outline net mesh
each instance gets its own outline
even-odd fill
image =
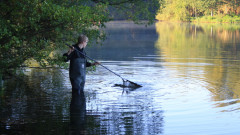
[[[138,88],[143,86],[140,85],[135,83],[128,80],[123,80],[123,86],[125,87],[134,88]]]

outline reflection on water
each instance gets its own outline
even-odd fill
[[[174,24],[157,23],[156,26],[159,37],[155,45],[161,52],[166,62],[165,64],[171,68],[176,68],[180,72],[186,77],[196,78],[200,81],[204,81],[206,86],[208,90],[214,94],[213,98],[217,101],[232,99],[239,99],[240,91],[239,92],[240,76],[239,68],[240,64],[240,37],[240,25],[222,25],[218,24],[213,25],[209,24],[199,25],[193,25],[184,23]],[[171,35],[165,33],[170,32],[171,29]],[[171,63],[171,65],[167,64]]]
[[[86,111],[86,99],[84,93],[85,92],[82,92],[78,95],[76,92],[75,95],[72,95],[70,110],[70,116],[71,128],[71,132],[72,130],[71,134],[86,134],[87,132],[85,131],[85,127],[86,121],[85,123]]]
[[[53,70],[40,70],[30,69],[26,71],[27,77],[8,80],[4,83],[4,87],[1,91],[0,105],[1,105],[0,113],[1,115],[0,120],[1,130],[1,134],[29,134],[46,133],[50,131],[56,131],[60,132],[65,133],[66,125],[58,123],[65,122],[68,118],[69,113],[68,109],[69,105],[68,100],[70,99],[69,96],[65,95],[63,91],[65,87],[62,85],[65,79],[59,76],[59,71]]]
[[[106,30],[109,35],[103,46],[87,47],[88,55],[100,61],[104,65],[127,79],[144,86],[134,90],[118,87],[114,87],[114,84],[121,84],[122,80],[102,67],[98,67],[96,71],[88,73],[84,93],[76,97],[72,97],[70,83],[67,70],[59,69],[26,69],[24,77],[17,80],[13,79],[5,80],[4,85],[0,92],[0,134],[135,134],[139,135],[152,134],[192,134],[237,134],[240,132],[239,127],[240,97],[239,85],[240,75],[239,37],[240,27],[237,25],[230,25],[208,24],[200,25],[184,23],[167,23],[161,22],[149,27],[138,26],[128,22],[116,22],[107,24]]]

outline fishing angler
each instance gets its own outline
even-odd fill
[[[83,92],[86,78],[86,67],[95,66],[93,65],[98,65],[101,63],[97,62],[91,63],[87,60],[85,56],[86,54],[85,50],[84,50],[87,45],[88,41],[88,37],[84,35],[80,35],[78,39],[78,41],[75,45],[71,46],[70,47],[69,51],[66,53],[62,55],[65,56],[65,60],[66,62],[70,60],[69,74],[70,80],[72,87],[72,95],[74,96],[75,94],[79,95]]]
[[[128,80],[122,77],[118,74],[114,72],[100,63],[86,55],[86,53],[83,49],[87,46],[88,40],[87,36],[83,35],[80,35],[78,39],[78,41],[75,45],[71,46],[67,44],[66,45],[70,48],[68,52],[63,55],[66,57],[66,63],[69,59],[70,61],[70,63],[69,74],[72,87],[72,94],[73,96],[76,92],[79,95],[82,91],[83,93],[85,83],[86,75],[86,67],[88,67],[96,65],[100,65],[104,68],[111,72],[115,75],[121,78],[123,82],[123,86],[122,84],[121,87],[125,87],[135,89],[143,86]],[[93,63],[91,63],[86,60],[89,59],[95,62]]]

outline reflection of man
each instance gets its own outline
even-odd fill
[[[79,96],[79,94],[73,94],[72,97],[70,108],[70,118],[71,126],[70,124],[71,128],[71,134],[86,134],[86,131],[84,126],[85,124],[86,107],[86,101],[85,97],[84,92],[81,92]]]

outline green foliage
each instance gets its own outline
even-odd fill
[[[158,17],[157,15],[157,19],[162,20],[162,19],[165,20],[182,20],[182,21],[186,20],[186,15],[187,17],[186,10],[186,3],[185,1],[177,0],[165,0],[164,7],[162,7],[161,12],[161,13]]]
[[[239,23],[240,21],[240,16],[236,16],[222,15],[216,15],[214,16],[205,16],[196,18],[192,18],[192,21],[195,22],[204,22],[219,23]]]
[[[128,15],[128,19],[131,19],[137,22],[142,19],[145,19],[152,23],[154,19],[155,14],[159,7],[159,1],[157,0],[144,1],[136,0],[85,0],[10,0],[2,0],[0,3],[0,45],[1,43],[0,52],[0,74],[3,73],[13,71],[22,65],[26,60],[33,59],[37,61],[42,66],[64,66],[63,62],[61,59],[61,54],[56,50],[60,50],[65,47],[64,43],[72,43],[76,41],[77,37],[80,33],[86,34],[89,38],[91,44],[96,41],[100,41],[104,39],[105,35],[100,29],[106,26],[103,24],[110,21],[109,7],[117,9],[115,10],[123,12]]]
[[[191,21],[196,21],[221,22],[230,22],[232,23],[239,22],[239,18],[238,17],[234,17],[237,13],[237,9],[240,5],[240,1],[234,0],[164,0],[163,5],[160,9],[160,14],[158,14],[156,18],[159,20],[170,20]],[[218,17],[220,16],[224,17],[222,18]]]

